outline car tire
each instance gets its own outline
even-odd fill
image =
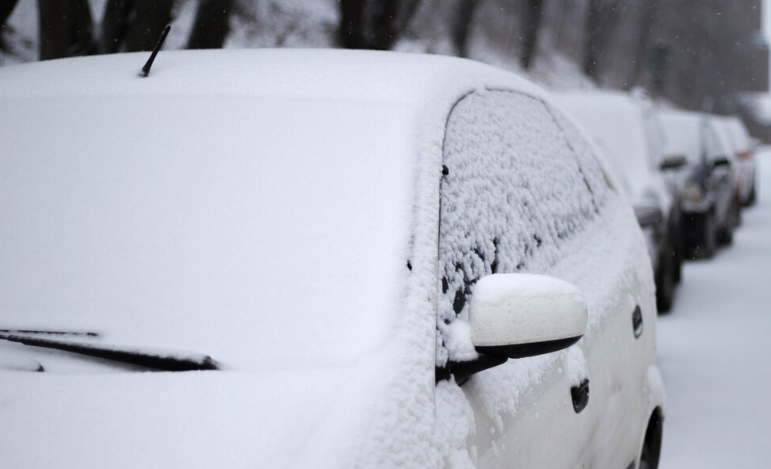
[[[657,274],[656,291],[657,308],[659,313],[668,313],[671,309],[674,296],[675,284],[675,256],[670,245],[668,244],[663,247],[660,255],[659,270]]]
[[[756,202],[757,199],[756,188],[755,184],[753,184],[750,194],[747,201],[746,200],[745,206],[753,206]]]
[[[719,230],[717,236],[717,241],[722,245],[731,245],[733,242],[734,225],[732,223],[728,223],[728,224]]]
[[[641,451],[640,460],[637,469],[658,469],[661,451],[663,423],[660,412],[658,408],[653,414],[650,419]]]
[[[702,236],[702,245],[701,254],[704,259],[711,259],[715,255],[717,244],[718,231],[715,222],[714,214],[710,212],[706,215],[704,223],[704,230]]]
[[[674,230],[675,236],[675,240],[672,245],[674,250],[674,281],[676,285],[679,285],[682,279],[682,275],[684,254],[684,246],[682,234],[680,229]]]

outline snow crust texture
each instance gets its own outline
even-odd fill
[[[609,188],[599,164],[586,148],[576,147],[575,139],[567,140],[563,130],[565,122],[559,122],[542,101],[516,92],[487,91],[470,95],[458,103],[449,119],[444,151],[444,175],[442,182],[439,259],[440,285],[437,348],[437,366],[443,366],[448,360],[461,361],[469,359],[452,336],[451,324],[457,319],[468,321],[469,298],[478,279],[494,273],[545,272],[565,257],[564,244],[594,219],[605,202]]]
[[[478,433],[512,430],[505,424],[539,412],[544,386],[558,381],[574,387],[586,379],[603,380],[608,370],[590,364],[601,362],[600,339],[610,345],[608,325],[617,319],[619,311],[631,311],[638,303],[649,315],[655,314],[653,277],[644,242],[625,195],[620,194],[596,148],[566,116],[543,100],[515,92],[489,90],[468,95],[456,105],[448,121],[444,152],[440,216],[437,342],[436,366],[468,358],[454,323],[468,320],[470,297],[479,278],[495,273],[532,273],[549,275],[576,285],[586,298],[589,316],[584,338],[576,345],[562,352],[512,361],[474,376],[464,387],[465,405],[476,408],[482,421],[490,421],[492,428],[470,426],[465,429],[469,438]],[[448,466],[452,455],[464,450],[471,460],[501,452],[515,460],[528,452],[527,444],[539,444],[536,436],[532,441],[519,441],[520,448],[503,447],[458,449],[459,438],[447,439],[442,453]],[[436,401],[452,399],[452,386],[436,387]],[[456,430],[465,423],[459,416],[454,423]],[[651,323],[649,337],[655,336],[655,326]],[[619,293],[637,291],[634,296]]]

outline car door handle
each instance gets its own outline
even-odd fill
[[[643,332],[643,316],[640,308],[638,304],[633,311],[632,316],[633,333],[636,339],[640,337]]]
[[[588,405],[590,392],[588,379],[584,379],[578,386],[571,387],[571,393],[573,406],[574,410],[577,414],[581,412]]]

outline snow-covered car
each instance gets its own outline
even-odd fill
[[[714,255],[718,242],[731,243],[736,216],[733,177],[734,170],[729,157],[731,151],[720,137],[715,119],[700,113],[669,109],[663,109],[658,112],[659,119],[666,134],[665,154],[671,158],[682,157],[687,163],[681,170],[683,187],[681,201],[682,229],[687,256],[710,258]]]
[[[744,189],[746,186],[746,166],[743,166],[742,162],[736,149],[729,123],[730,119],[724,116],[714,115],[710,115],[710,122],[715,132],[716,139],[719,145],[728,156],[733,172],[732,184],[734,196],[733,207],[733,214],[734,228],[738,227],[741,223],[743,205],[742,201]]]
[[[603,91],[575,92],[558,94],[557,99],[586,129],[603,151],[635,208],[641,226],[644,230],[655,272],[657,301],[659,312],[669,311],[673,303],[676,286],[680,278],[682,255],[682,237],[680,233],[680,195],[674,180],[665,178],[663,171],[679,168],[685,162],[680,158],[670,161],[664,156],[664,135],[656,116],[654,107],[650,101],[634,94]]]
[[[754,155],[754,150],[755,144],[746,127],[739,117],[734,116],[724,118],[724,123],[737,164],[741,183],[739,195],[741,204],[745,206],[750,206],[754,204],[756,200],[756,167]]]
[[[652,267],[633,210],[587,139],[539,88],[516,76],[476,62],[434,56],[352,51],[261,50],[247,51],[161,52],[148,78],[136,76],[146,56],[139,54],[64,60],[0,68],[0,123],[3,151],[0,156],[0,452],[4,467],[356,467],[634,467],[658,465],[663,417],[663,386],[655,359],[656,308]]]

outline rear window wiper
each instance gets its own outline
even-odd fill
[[[69,336],[96,337],[100,336],[97,332],[80,331],[66,331],[44,330],[35,330],[13,329],[0,329],[0,334],[14,334],[37,335]]]
[[[218,370],[220,365],[208,355],[198,353],[156,349],[152,350],[120,346],[102,345],[34,337],[0,332],[0,340],[4,340],[30,346],[59,350],[148,368],[160,371],[172,371],[176,372],[189,371]],[[94,336],[93,333],[61,333],[53,332],[53,335],[85,335]],[[36,335],[51,334],[47,331],[31,331],[18,333]]]

